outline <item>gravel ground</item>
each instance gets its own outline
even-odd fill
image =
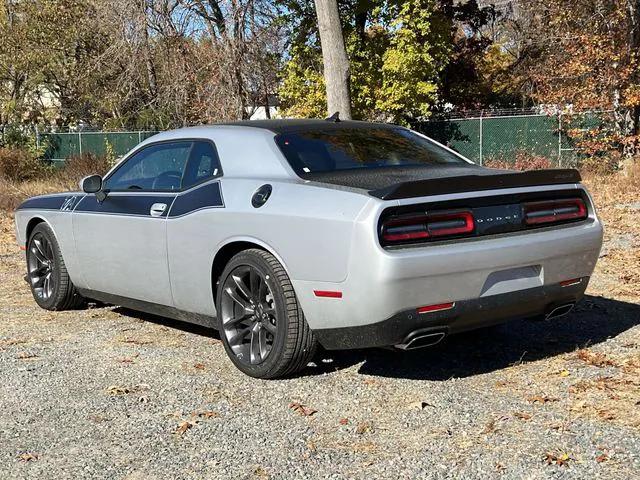
[[[54,313],[37,309],[23,280],[23,256],[12,241],[10,220],[5,216],[0,222],[0,316],[0,478],[261,478],[638,478],[640,474],[640,310],[636,279],[620,290],[621,268],[638,259],[638,234],[607,238],[607,249],[585,299],[572,316],[551,322],[517,322],[451,338],[433,348],[406,354],[377,350],[324,354],[297,378],[262,382],[239,374],[227,359],[217,334],[200,328],[113,307]]]

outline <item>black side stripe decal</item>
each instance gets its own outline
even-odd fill
[[[220,184],[219,182],[213,182],[194,189],[182,195],[177,196],[169,213],[169,218],[179,217],[200,209],[207,208],[217,208],[224,207]]]
[[[94,195],[88,195],[75,207],[75,212],[82,213],[100,213],[116,215],[149,216],[151,207],[154,203],[163,203],[167,205],[165,212],[157,218],[173,218],[185,215],[204,208],[219,208],[224,206],[219,182],[208,183],[182,194],[160,194],[156,195],[131,193],[127,194],[109,195],[105,201],[100,203]]]
[[[80,213],[91,213],[150,217],[151,206],[155,203],[163,203],[167,205],[166,211],[158,218],[173,218],[180,217],[201,209],[224,207],[220,183],[218,181],[202,185],[180,195],[176,193],[157,194],[157,195],[133,193],[109,195],[101,204],[94,195],[88,195],[73,193],[51,196],[30,198],[22,203],[17,209],[32,209],[74,211]]]
[[[28,209],[55,210],[63,210],[63,206],[65,206],[65,201],[68,205],[70,204],[71,208],[64,208],[64,210],[72,210],[73,204],[80,195],[69,192],[70,193],[52,196],[45,196],[29,198],[20,204],[17,210]]]
[[[165,217],[168,210],[175,197],[175,194],[164,195],[130,194],[124,195],[110,195],[102,203],[98,201],[95,195],[87,195],[76,207],[75,212],[82,213],[99,213],[117,215],[150,216],[150,212],[151,206],[155,203],[163,203],[167,205],[167,210],[159,217]]]

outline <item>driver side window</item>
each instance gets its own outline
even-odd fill
[[[174,142],[161,143],[149,146],[136,153],[112,174],[105,182],[105,188],[111,191],[135,190],[152,191],[173,191],[180,190],[183,173],[193,142],[188,141]]]

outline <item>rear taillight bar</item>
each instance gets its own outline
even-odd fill
[[[381,236],[384,242],[389,243],[397,243],[417,241],[433,238],[438,238],[463,235],[472,233],[475,228],[475,224],[473,214],[467,210],[461,210],[459,211],[452,211],[429,213],[417,215],[390,218],[383,223]]]
[[[524,203],[523,206],[525,223],[528,225],[535,225],[556,223],[562,221],[583,219],[587,217],[587,209],[583,200],[579,198],[543,201]]]

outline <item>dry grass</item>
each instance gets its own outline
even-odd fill
[[[637,159],[634,163],[628,166],[625,170],[621,172],[599,175],[589,172],[583,172],[583,180],[596,200],[597,206],[601,209],[612,204],[637,202],[640,201],[640,159]]]
[[[3,170],[0,170],[0,211],[14,211],[21,202],[30,197],[44,194],[77,190],[79,181],[84,177],[91,174],[103,174],[107,172],[110,166],[109,160],[105,157],[98,157],[92,154],[86,154],[69,158],[62,169],[42,168],[36,173],[30,174],[27,179],[16,179],[15,175],[1,174]]]
[[[638,161],[623,172],[599,176],[587,174],[583,180],[593,197],[599,216],[605,226],[605,247],[598,265],[602,281],[598,286],[598,293],[608,296],[614,295],[636,302],[640,297],[640,228],[637,223],[640,212],[640,161]]]

